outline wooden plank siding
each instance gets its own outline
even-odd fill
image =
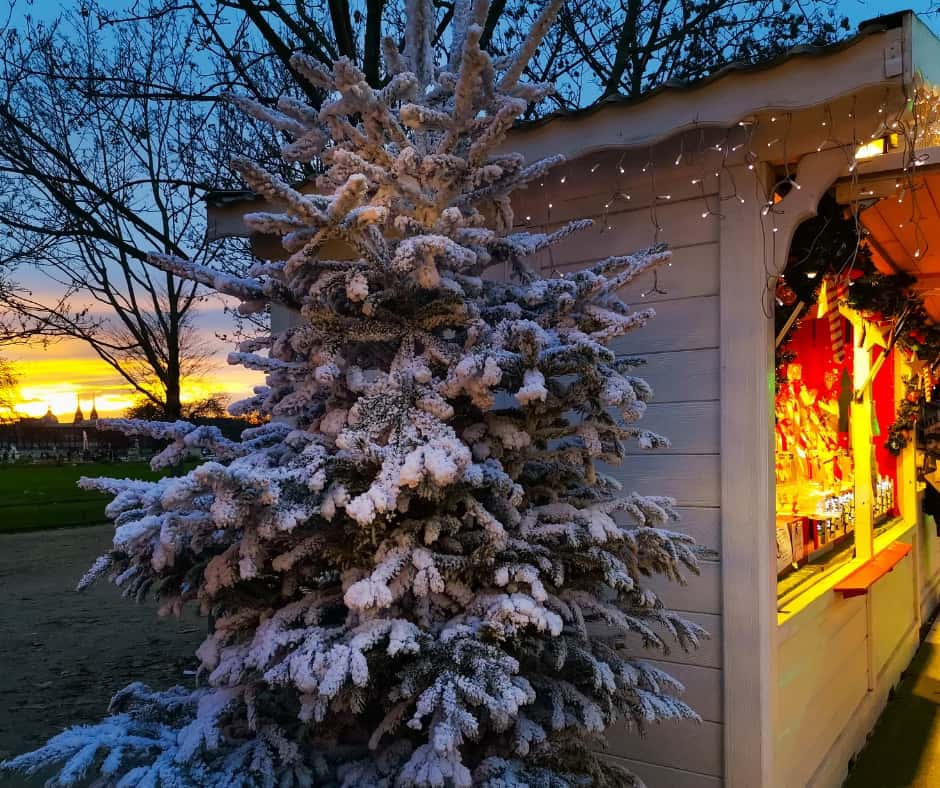
[[[897,647],[912,629],[916,629],[915,617],[914,556],[910,553],[886,575],[873,586],[870,593],[873,657],[873,669],[877,677],[881,675]]]
[[[673,442],[669,449],[650,451],[632,446],[620,467],[600,465],[598,469],[622,482],[625,492],[674,496],[683,520],[675,528],[691,534],[717,558],[720,544],[719,257],[717,216],[702,217],[704,206],[701,187],[690,182],[701,175],[692,167],[669,167],[657,176],[657,194],[671,194],[671,200],[656,200],[655,218],[663,229],[659,236],[673,248],[672,265],[660,268],[656,276],[646,272],[620,293],[634,309],[653,308],[656,316],[645,326],[614,342],[617,355],[640,356],[647,361],[636,373],[650,382],[656,395],[640,425],[667,436]],[[685,586],[654,578],[649,584],[667,606],[709,630],[711,637],[690,654],[675,647],[666,655],[645,651],[635,635],[624,640],[626,650],[663,668],[686,686],[685,699],[704,721],[652,725],[644,736],[617,726],[609,732],[607,753],[634,770],[651,784],[711,788],[720,785],[722,772],[723,702],[721,599],[721,563],[717,560],[704,560],[700,576],[689,576]],[[650,187],[648,178],[618,174],[618,151],[595,156],[602,165],[589,175],[590,162],[579,160],[546,176],[544,187],[526,191],[515,205],[519,225],[551,231],[576,218],[595,218],[594,227],[573,236],[536,261],[544,275],[574,272],[610,255],[628,254],[653,244],[655,233],[649,205]],[[707,177],[705,195],[715,208],[717,178]],[[631,194],[630,201],[610,197],[618,192]]]
[[[702,773],[667,767],[634,759],[610,756],[610,760],[614,763],[625,767],[639,776],[651,788],[721,788],[723,782],[720,778]]]
[[[838,594],[828,594],[827,603],[817,615],[811,616],[780,647],[778,663],[780,668],[778,701],[775,718],[775,764],[777,776],[774,784],[780,786],[805,786],[825,756],[836,735],[845,725],[868,689],[867,662],[861,657],[867,650],[867,623],[865,597],[842,600]]]
[[[684,720],[665,722],[650,726],[642,736],[635,731],[615,726],[607,733],[608,754],[720,778],[722,770],[722,748],[723,726],[719,723]]]
[[[916,607],[931,579],[916,575],[920,549],[935,550],[934,543],[920,544],[917,538],[923,522],[901,527],[886,538],[915,545],[915,551],[874,584],[867,595],[846,599],[830,590],[784,621],[779,630],[777,692],[775,715],[775,786],[805,785],[814,788],[836,788],[845,778],[849,761],[864,745],[866,737],[913,655],[918,641]]]

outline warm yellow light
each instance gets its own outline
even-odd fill
[[[14,411],[20,416],[41,417],[50,409],[63,423],[70,423],[79,401],[85,417],[89,415],[93,401],[101,417],[121,416],[139,398],[131,386],[100,360],[84,358],[50,358],[41,352],[18,360],[15,366],[21,382],[15,394]],[[219,365],[206,376],[184,381],[181,399],[186,402],[203,399],[213,394],[223,394],[234,400],[247,396],[253,387],[264,380],[259,373],[247,371],[242,368]]]
[[[896,133],[891,133],[862,145],[856,150],[855,157],[856,160],[862,160],[885,154],[891,150],[899,147],[899,135]]]

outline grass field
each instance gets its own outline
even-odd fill
[[[0,466],[0,533],[101,524],[106,521],[103,510],[111,497],[78,489],[77,480],[83,476],[106,476],[122,478],[155,479],[169,474],[165,471],[153,472],[146,462],[128,463],[100,463],[69,465],[12,465]]]

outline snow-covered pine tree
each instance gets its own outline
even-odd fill
[[[632,312],[616,295],[629,280],[670,258],[664,247],[610,259],[563,278],[540,279],[525,259],[589,224],[578,221],[550,234],[515,231],[509,195],[561,163],[560,156],[527,165],[519,155],[498,151],[516,117],[552,87],[519,83],[524,68],[561,2],[550,0],[518,54],[496,63],[479,46],[487,0],[456,2],[454,58],[443,69],[435,65],[431,0],[411,0],[404,51],[386,41],[387,86],[375,91],[351,62],[339,59],[329,72],[300,54],[292,64],[328,98],[319,111],[285,97],[274,110],[240,98],[237,104],[291,136],[284,158],[324,165],[315,193],[304,193],[245,160],[233,163],[250,187],[284,211],[246,217],[253,231],[281,234],[290,259],[256,265],[251,278],[237,279],[180,260],[158,258],[159,266],[243,300],[248,310],[274,303],[299,312],[297,324],[240,348],[229,361],[267,372],[267,384],[240,407],[272,418],[231,443],[210,427],[125,421],[108,425],[171,440],[153,465],[166,465],[207,447],[216,455],[184,476],[153,482],[86,478],[84,486],[116,495],[106,512],[117,524],[113,550],[97,562],[80,585],[106,574],[132,598],[154,593],[169,614],[192,602],[215,622],[200,650],[200,686],[157,692],[135,683],[116,695],[102,723],[65,730],[40,749],[5,764],[29,772],[57,766],[56,785],[177,786],[333,786],[365,788],[631,785],[634,780],[597,757],[605,728],[619,719],[639,728],[657,720],[696,717],[680,699],[678,682],[620,648],[627,632],[650,648],[694,647],[703,632],[668,610],[643,583],[653,573],[677,580],[697,567],[690,538],[662,528],[676,516],[672,499],[621,493],[594,463],[619,463],[628,440],[653,448],[664,440],[636,426],[653,392],[607,344],[650,319],[652,311]],[[482,273],[496,264],[512,271],[512,281],[489,281]],[[340,242],[349,254],[329,254]]]

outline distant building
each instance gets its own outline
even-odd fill
[[[157,448],[156,442],[146,438],[131,438],[117,431],[97,429],[98,413],[93,399],[92,409],[87,420],[78,402],[72,423],[62,424],[50,408],[41,418],[24,417],[15,422],[0,425],[0,461],[7,462],[26,459],[54,461],[148,456]]]

